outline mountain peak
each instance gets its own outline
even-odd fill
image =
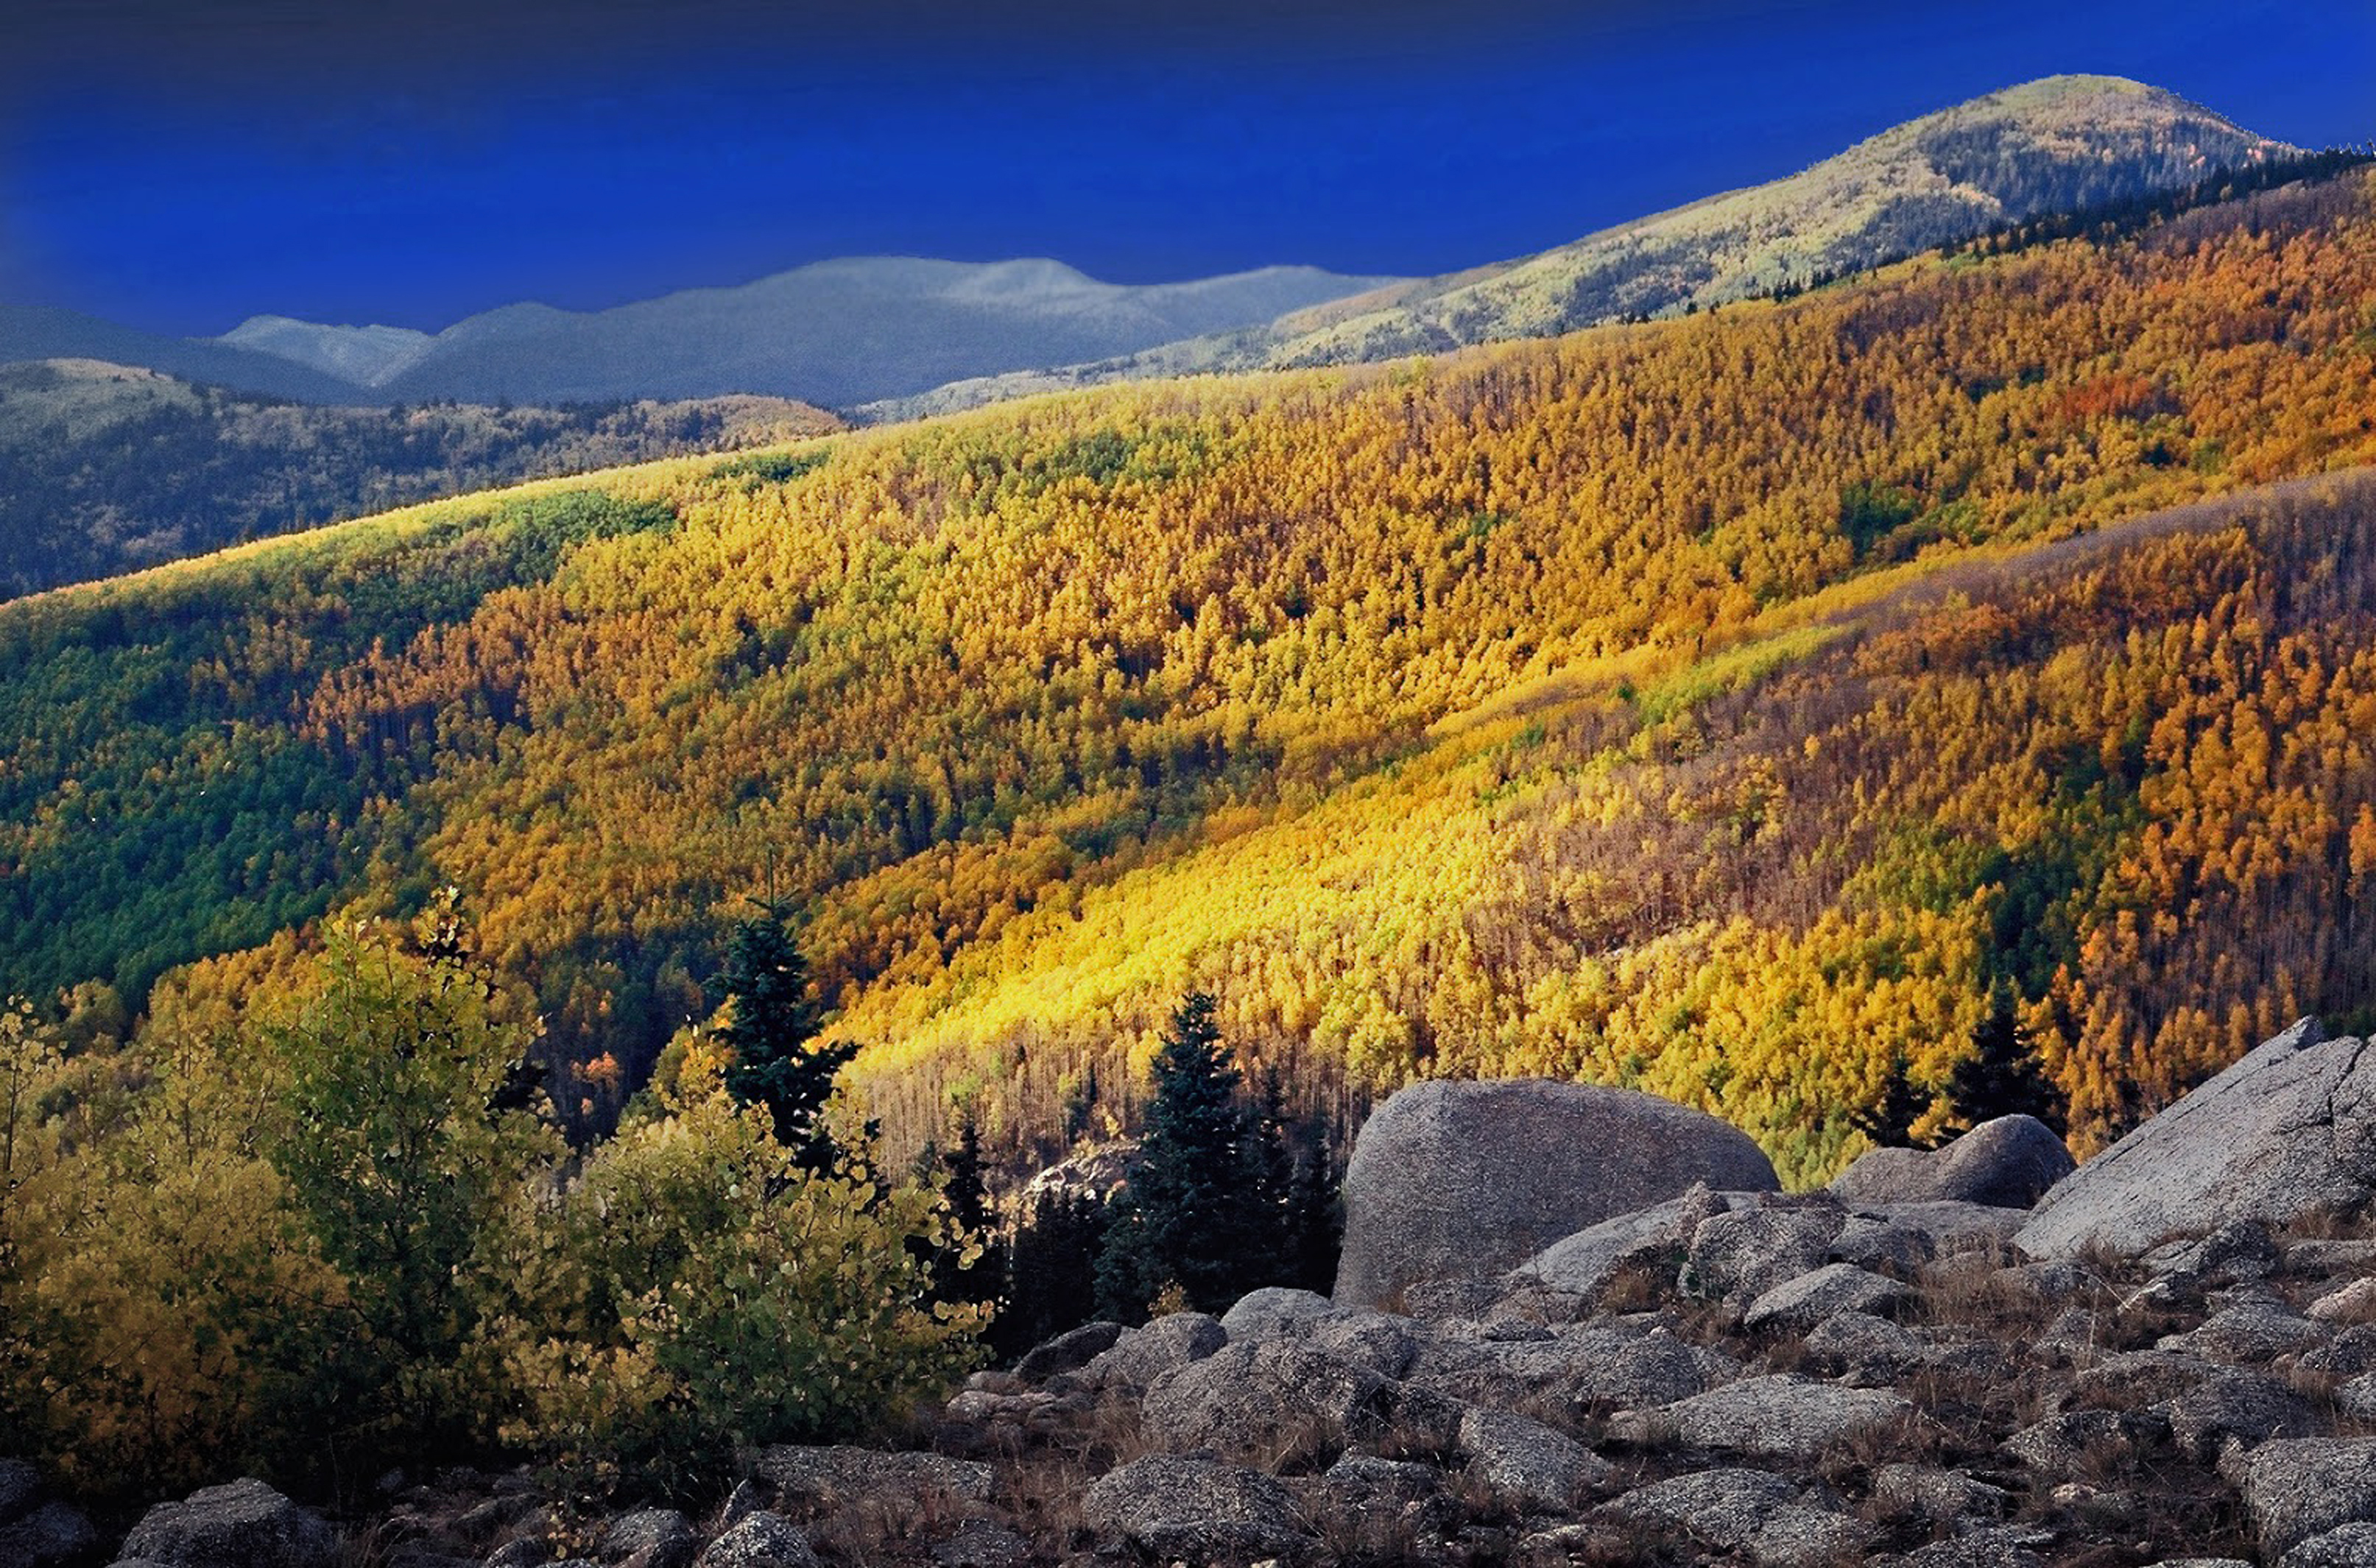
[[[255,315],[215,341],[230,346],[265,352],[333,374],[362,387],[376,386],[419,360],[434,341],[432,335],[410,328],[380,325],[356,326],[315,324],[280,315]]]
[[[1327,304],[1294,323],[1265,356],[1270,364],[1338,362],[1563,331],[1620,317],[1669,314],[1766,292],[1782,284],[1866,269],[1887,259],[1974,238],[1999,224],[2184,186],[2222,166],[2240,166],[2297,151],[2166,90],[2119,77],[2070,74],[2018,84],[1896,125],[1795,175],[1708,198],[1600,232],[1550,251],[1377,296]]]

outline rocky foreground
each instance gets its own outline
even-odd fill
[[[1720,1135],[1617,1092],[1550,1085],[1427,1087],[1417,1109],[1372,1122],[1348,1188],[1348,1291],[1256,1291],[1219,1318],[1182,1313],[1134,1330],[1094,1324],[1040,1348],[1011,1372],[979,1374],[909,1451],[774,1447],[747,1457],[734,1492],[704,1518],[661,1508],[610,1515],[520,1474],[390,1480],[383,1512],[337,1527],[250,1479],[152,1509],[113,1552],[121,1568],[518,1568],[558,1562],[647,1568],[907,1564],[980,1568],[1064,1563],[1751,1564],[1762,1568],[2376,1564],[2376,1244],[2363,1222],[2376,1182],[2376,1053],[2302,1024],[2075,1171],[2053,1134],[2024,1118],[1988,1124],[1936,1155],[1883,1150],[1821,1194],[1782,1195]],[[109,1562],[101,1538],[22,1466],[0,1463],[0,1565]],[[1592,1129],[1589,1158],[1544,1156],[1528,1183],[1500,1156],[1463,1168],[1463,1137],[1493,1129],[1572,1152],[1579,1125]],[[1597,1164],[1613,1174],[1565,1200],[1586,1227],[1541,1247],[1544,1187]],[[1432,1151],[1424,1205],[1394,1151],[1403,1136]],[[1683,1174],[1714,1163],[1747,1185],[1728,1189]]]

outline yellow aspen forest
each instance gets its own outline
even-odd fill
[[[602,1127],[713,1012],[721,932],[764,896],[794,907],[838,1037],[862,1045],[849,1082],[897,1157],[943,1134],[961,1103],[1010,1162],[1055,1157],[1079,1131],[1129,1125],[1163,1021],[1185,991],[1208,990],[1241,1057],[1348,1123],[1371,1096],[1419,1075],[1540,1074],[1653,1088],[1741,1124],[1795,1185],[1821,1182],[1865,1146],[1855,1123],[1899,1071],[1942,1130],[1945,1082],[2000,999],[2067,1104],[2075,1146],[2095,1148],[2302,1011],[2370,1018],[2376,852],[2376,183],[2362,172],[2011,255],[1935,254],[1791,300],[1375,367],[1128,385],[813,442],[758,459],[680,459],[423,507],[0,607],[0,981],[83,1020],[93,1051],[145,1060],[305,963],[332,919],[411,915],[456,886],[495,971],[530,1001],[547,1086],[579,1130]]]

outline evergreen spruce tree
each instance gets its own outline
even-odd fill
[[[1284,1240],[1293,1224],[1290,1209],[1299,1161],[1287,1116],[1283,1084],[1276,1069],[1262,1074],[1242,1150],[1250,1224],[1255,1238]]]
[[[1250,1180],[1249,1139],[1255,1127],[1236,1099],[1241,1078],[1218,1033],[1212,995],[1195,992],[1178,1007],[1155,1063],[1155,1089],[1146,1110],[1144,1135],[1126,1186],[1115,1203],[1097,1270],[1100,1312],[1128,1322],[1143,1321],[1155,1296],[1167,1285],[1177,1285],[1195,1309],[1218,1311],[1229,1305],[1247,1284],[1249,1257],[1257,1255],[1264,1238],[1258,1194]]]
[[[1338,1176],[1331,1154],[1327,1124],[1324,1117],[1308,1125],[1291,1151],[1291,1172],[1285,1198],[1278,1253],[1284,1272],[1277,1282],[1325,1295],[1333,1291],[1341,1250],[1343,1224]]]
[[[1098,1267],[1106,1232],[1107,1206],[1087,1193],[1067,1193],[1051,1189],[1043,1191],[1016,1231],[1007,1261],[1007,1298],[1005,1307],[992,1323],[988,1339],[1000,1360],[1011,1361],[1034,1346],[1082,1324],[1098,1291]]]
[[[723,982],[733,1005],[731,1019],[719,1033],[735,1053],[724,1075],[727,1089],[739,1103],[765,1105],[771,1116],[776,1138],[808,1170],[825,1174],[845,1159],[845,1154],[825,1126],[823,1112],[839,1070],[855,1056],[854,1044],[815,1044],[823,1016],[823,1004],[813,996],[806,963],[793,940],[781,905],[763,903],[761,915],[738,923],[730,940]]]
[[[933,1173],[943,1176],[942,1194],[959,1234],[953,1244],[944,1248],[932,1257],[934,1299],[958,1304],[997,1301],[1006,1279],[1007,1246],[997,1231],[997,1218],[990,1201],[983,1172],[979,1128],[969,1111],[961,1121],[955,1150],[944,1157],[933,1151]],[[970,1266],[963,1262],[966,1252],[978,1242],[981,1250]]]
[[[1948,1100],[1955,1118],[1966,1128],[2003,1115],[2021,1113],[2036,1117],[2060,1134],[2065,1130],[2064,1108],[2053,1087],[2037,1064],[2030,1044],[2019,1025],[2011,987],[2001,984],[1992,991],[1990,1015],[1973,1034],[1974,1053],[1956,1064],[1948,1082]]]
[[[1912,1085],[1909,1075],[1910,1064],[1902,1050],[1894,1055],[1878,1104],[1849,1113],[1849,1123],[1878,1147],[1927,1146],[1912,1135],[1912,1125],[1930,1109],[1930,1098]]]

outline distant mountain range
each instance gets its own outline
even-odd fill
[[[0,360],[75,357],[149,367],[182,377],[320,403],[552,403],[767,393],[882,417],[928,412],[1031,391],[1137,375],[1360,362],[1562,332],[1609,319],[1680,313],[1857,269],[1933,246],[1963,243],[2002,223],[2188,185],[2210,172],[2298,152],[2170,93],[2115,77],[2070,76],[2019,86],[1896,127],[1797,175],[1602,231],[1550,251],[1429,279],[1360,278],[1287,266],[1172,285],[1114,286],[1046,258],[980,264],[891,257],[827,260],[732,288],[699,289],[588,314],[523,303],[469,317],[434,335],[399,327],[328,326],[264,315],[208,341],[160,339],[64,312],[0,309]]]
[[[980,265],[892,256],[823,261],[734,288],[692,290],[591,314],[520,303],[468,318],[434,336],[400,328],[321,326],[278,316],[256,316],[214,342],[219,349],[266,354],[342,382],[350,400],[550,403],[762,393],[836,406],[917,393],[962,376],[1134,352],[1160,343],[1255,325],[1389,281],[1285,267],[1176,284],[1129,287],[1100,282],[1060,262],[1038,258]]]
[[[1679,314],[1859,270],[1932,247],[1965,243],[2004,224],[2189,186],[2211,174],[2301,152],[2167,91],[2109,76],[2060,76],[2009,89],[1897,126],[1798,174],[1610,228],[1548,251],[1436,278],[1398,283],[1289,314],[1259,329],[1169,345],[1115,361],[963,383],[865,410],[875,418],[926,414],[1038,391],[1135,376],[1369,362],[1491,341],[1550,336],[1606,321]]]
[[[303,402],[325,404],[382,402],[360,394],[355,384],[276,354],[253,350],[220,339],[188,339],[151,334],[65,309],[0,305],[0,362],[79,361],[145,369],[191,382]]]

